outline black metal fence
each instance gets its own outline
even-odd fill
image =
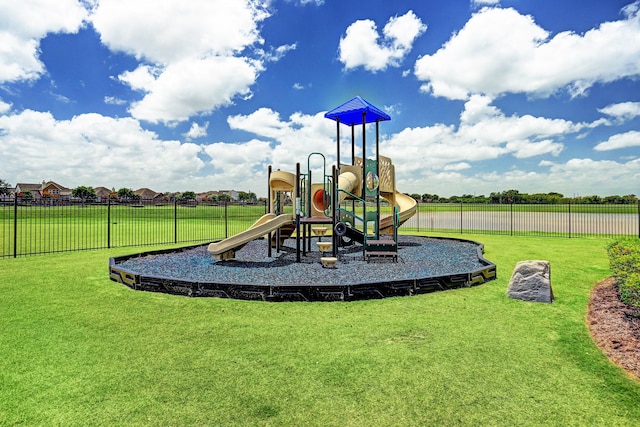
[[[0,201],[0,257],[14,257],[26,255],[132,246],[213,241],[223,239],[246,229],[267,211],[266,203],[251,204],[236,202],[222,202],[218,203],[198,202],[194,200],[163,202],[155,200],[142,200],[119,202],[108,199],[99,203],[50,199],[26,202],[14,198]]]
[[[636,204],[475,204],[463,203],[449,204],[431,203],[419,204],[417,213],[403,225],[403,231],[468,233],[479,234],[497,234],[517,236],[564,237],[570,238],[587,236],[609,238],[614,238],[640,236],[640,201]]]
[[[250,204],[233,202],[207,203],[193,200],[164,202],[145,200],[126,202],[105,201],[100,203],[87,203],[49,199],[27,202],[20,199],[2,199],[0,203],[0,257],[14,257],[35,254],[133,246],[213,241],[223,239],[245,230],[267,211],[266,203]],[[401,233],[412,233],[496,234],[520,236],[566,237],[571,238],[587,236],[612,238],[640,236],[640,204],[618,205],[553,204],[548,205],[526,204],[499,205],[495,204],[457,204],[420,203],[416,214],[402,226]],[[284,210],[291,213],[291,205]]]

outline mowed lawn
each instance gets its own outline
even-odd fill
[[[134,291],[108,279],[108,257],[155,248],[128,248],[0,259],[0,425],[128,425],[299,426],[395,426],[494,425],[623,426],[640,425],[640,384],[610,363],[590,338],[585,321],[589,292],[597,281],[610,275],[605,249],[608,241],[600,239],[516,238],[507,236],[463,235],[486,244],[486,257],[497,264],[499,279],[477,287],[407,297],[345,303],[269,303],[208,298],[198,299]],[[555,302],[549,305],[510,300],[504,294],[516,261],[528,259],[550,259]]]

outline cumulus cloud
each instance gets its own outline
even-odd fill
[[[39,50],[40,40],[50,33],[76,33],[87,16],[87,11],[83,6],[81,1],[73,0],[23,0],[21,1],[6,1],[0,2],[0,82],[10,82],[36,79],[45,72],[44,66],[39,58]]]
[[[185,136],[187,140],[192,140],[198,138],[207,136],[207,131],[209,123],[210,122],[207,122],[203,125],[202,126],[197,123],[193,122],[190,129],[189,130],[184,136]]]
[[[539,165],[549,168],[547,172],[542,171],[538,173],[548,181],[548,188],[555,188],[560,192],[567,194],[573,193],[610,195],[619,194],[637,194],[637,183],[640,178],[640,157],[624,162],[619,162],[611,160],[595,160],[588,158],[572,158],[564,163],[547,161]]]
[[[599,151],[606,151],[625,148],[634,147],[640,147],[640,131],[630,131],[625,133],[613,135],[606,141],[598,143],[594,148],[594,150]]]
[[[427,27],[410,9],[406,14],[390,18],[382,30],[382,38],[381,42],[375,21],[369,20],[359,20],[353,23],[348,27],[344,36],[340,39],[339,48],[339,60],[343,63],[346,70],[362,67],[370,71],[375,72],[383,70],[389,66],[398,67],[412,48],[415,39],[426,31]]]
[[[597,111],[612,117],[622,122],[634,119],[636,117],[640,116],[640,102],[625,102],[623,103],[611,104]]]
[[[198,156],[201,152],[201,147],[195,144],[162,140],[154,133],[143,129],[137,120],[130,118],[112,118],[93,113],[76,116],[69,120],[56,120],[50,113],[26,110],[18,114],[0,116],[0,156],[3,160],[3,172],[6,176],[17,177],[22,182],[39,182],[45,176],[72,188],[80,185],[139,188],[152,186],[166,191],[190,188],[189,177],[203,168],[204,164]],[[62,157],[59,153],[74,153]],[[100,177],[100,182],[95,182],[96,177]]]
[[[212,111],[219,107],[228,105],[236,99],[251,98],[251,88],[262,70],[264,61],[277,61],[296,45],[287,45],[265,50],[258,47],[264,43],[258,28],[259,23],[269,17],[268,0],[241,0],[230,2],[223,0],[196,0],[187,2],[176,0],[159,0],[152,3],[106,0],[98,3],[92,12],[91,21],[101,36],[101,41],[113,51],[120,51],[133,55],[142,62],[137,68],[121,74],[119,80],[144,93],[143,99],[131,105],[130,112],[134,118],[154,123],[163,122],[168,124],[188,120],[191,116]],[[247,57],[247,48],[254,49],[255,58]]]
[[[1,98],[0,101],[0,114],[4,114],[10,111],[12,104],[4,102]]]
[[[475,6],[479,6],[496,5],[500,3],[500,0],[471,0],[471,4]]]
[[[268,138],[273,141],[270,160],[274,167],[291,171],[295,170],[295,163],[308,157],[310,151],[326,153],[327,157],[327,165],[335,161],[335,157],[328,153],[335,153],[336,149],[335,142],[335,124],[324,117],[324,111],[313,115],[294,113],[286,120],[282,120],[278,113],[268,108],[262,108],[248,115],[242,115],[230,116],[227,120],[231,128],[247,131],[264,138]],[[344,149],[348,148],[345,143]]]
[[[324,4],[324,0],[294,0],[296,4],[303,6],[310,4],[318,6],[320,6]]]
[[[426,170],[444,169],[449,172],[462,170],[461,166],[475,162],[490,160],[509,155],[515,158],[528,158],[538,156],[558,156],[564,149],[563,138],[567,135],[576,133],[583,129],[584,125],[560,119],[552,119],[528,115],[518,116],[507,116],[491,103],[491,99],[485,96],[474,95],[466,104],[460,115],[460,122],[458,126],[439,124],[423,127],[407,128],[384,139],[380,148],[395,160],[396,172],[401,179],[423,175]]]
[[[153,2],[131,2],[112,0],[100,1],[93,11],[91,20],[96,30],[100,33],[102,42],[114,51],[122,51],[156,64],[168,64],[189,57],[200,57],[204,55],[230,55],[242,51],[245,47],[262,42],[257,25],[269,16],[266,6],[263,2],[248,0],[239,0],[231,2],[224,0],[194,0],[185,2],[177,0],[157,0]]]
[[[126,81],[130,82],[133,87],[148,91],[141,101],[132,103],[130,110],[133,117],[154,123],[161,122],[169,123],[183,121],[198,113],[209,112],[221,106],[230,105],[235,97],[240,96],[247,98],[251,97],[250,87],[255,81],[259,72],[260,64],[246,58],[217,56],[203,59],[189,58],[169,64],[154,80],[154,75],[148,71],[148,67],[140,67],[140,71],[121,77]]]
[[[640,43],[629,42],[640,38],[640,16],[637,8],[627,8],[623,20],[603,23],[581,35],[568,31],[552,35],[537,24],[531,16],[523,15],[511,8],[485,8],[476,14],[434,54],[423,56],[416,61],[414,72],[417,78],[424,82],[421,89],[426,92],[451,99],[467,99],[472,94],[485,94],[496,96],[506,93],[525,93],[543,97],[564,89],[572,96],[581,96],[596,83],[606,83],[629,77],[637,77],[640,73]]]

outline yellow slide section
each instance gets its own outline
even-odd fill
[[[351,193],[357,184],[357,178],[355,174],[351,172],[344,172],[338,176],[338,189],[345,190],[338,193],[338,204],[342,202],[346,198],[347,194],[343,191],[349,192]]]
[[[221,241],[209,244],[208,251],[216,260],[223,260],[235,257],[235,252],[251,241],[257,239],[286,225],[294,223],[293,215],[289,214],[282,214],[277,216],[272,213],[264,215],[253,224],[249,229]]]
[[[390,200],[393,204],[398,206],[399,216],[400,217],[399,226],[405,222],[415,214],[417,210],[417,203],[415,199],[402,193],[396,191],[393,195],[393,200]],[[386,233],[393,232],[393,214],[380,219],[380,231]]]

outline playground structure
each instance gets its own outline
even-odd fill
[[[496,278],[496,266],[484,258],[481,243],[458,240],[398,235],[398,227],[414,215],[417,209],[416,200],[396,191],[395,172],[392,160],[379,154],[379,123],[391,118],[359,96],[324,114],[326,118],[336,121],[337,130],[337,160],[328,173],[325,154],[311,152],[307,158],[307,171],[302,173],[298,162],[295,173],[268,168],[269,211],[246,230],[221,241],[201,246],[111,258],[109,264],[110,278],[133,289],[197,297],[215,297],[267,301],[344,301],[410,295],[482,284]],[[351,163],[342,164],[340,154],[340,129],[344,124],[351,127]],[[365,125],[375,122],[376,140],[375,160],[367,158]],[[355,157],[355,128],[362,124],[362,157]],[[402,250],[402,264],[368,263],[372,259],[398,260],[398,247]],[[288,196],[294,200],[294,213],[285,212],[285,201]],[[312,172],[311,162],[322,159],[322,173]],[[267,258],[262,251],[262,244],[254,241],[267,236]],[[295,238],[295,250],[283,244],[290,236]],[[279,256],[272,257],[274,247]],[[338,263],[346,268],[334,269]],[[318,250],[313,252],[312,241]]]
[[[417,204],[414,199],[397,191],[394,166],[390,158],[381,156],[379,150],[379,122],[391,119],[388,115],[362,98],[357,96],[326,113],[324,117],[336,121],[337,137],[337,160],[328,174],[325,154],[315,152],[310,153],[307,159],[307,171],[302,173],[298,162],[295,173],[268,169],[269,196],[268,200],[269,212],[256,221],[249,229],[221,241],[209,244],[208,251],[215,259],[221,261],[235,258],[236,252],[249,242],[267,236],[268,256],[271,257],[273,248],[279,252],[284,240],[295,235],[297,263],[311,250],[311,235],[318,237],[317,248],[325,255],[330,251],[332,256],[322,256],[321,261],[324,267],[334,267],[339,258],[340,248],[357,244],[362,246],[363,259],[369,261],[373,258],[387,258],[397,262],[398,252],[398,227],[416,213]],[[342,164],[340,153],[340,131],[342,124],[351,127],[351,164]],[[366,125],[370,123],[375,123],[376,144],[375,159],[367,159]],[[312,174],[311,161],[319,156],[323,160],[323,175],[316,182]],[[358,124],[362,126],[362,157],[355,157],[355,128]],[[295,212],[290,214],[284,212],[284,201],[288,194],[295,202]],[[322,242],[322,238],[329,230],[331,241]],[[383,204],[386,212],[382,214]]]

